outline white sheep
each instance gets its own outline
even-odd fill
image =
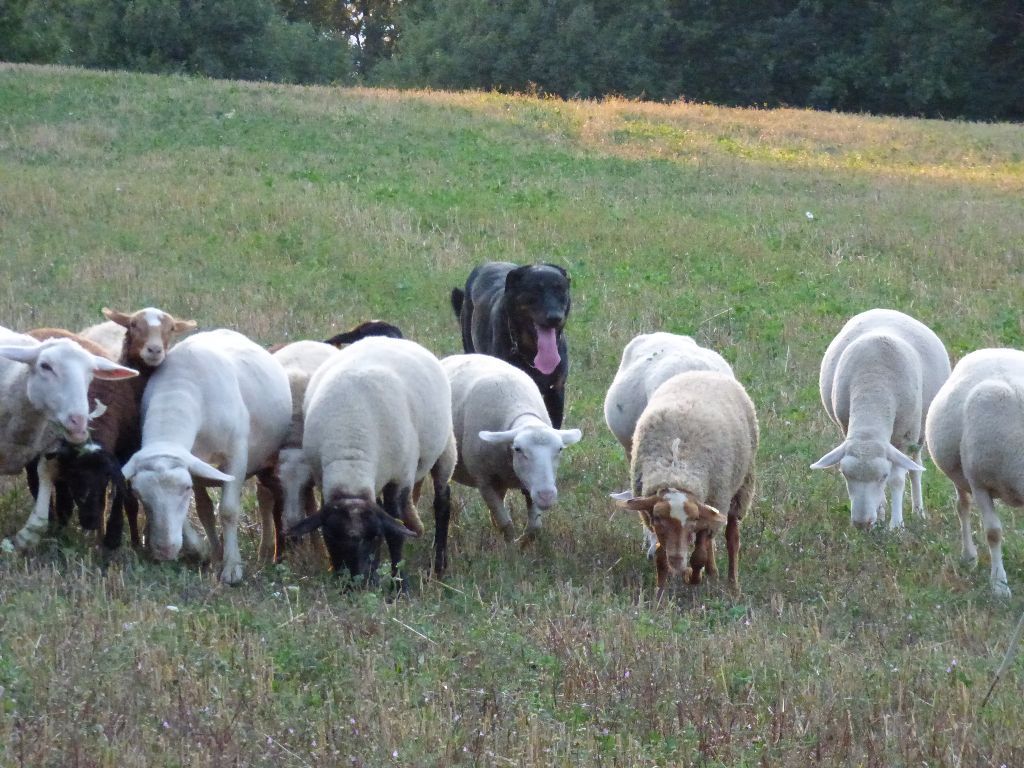
[[[176,559],[183,542],[196,552],[202,549],[186,519],[194,478],[223,484],[219,512],[223,534],[223,566],[220,578],[227,583],[236,583],[242,578],[243,570],[237,535],[242,485],[247,476],[271,468],[291,425],[291,402],[287,375],[270,353],[239,333],[223,329],[195,334],[173,347],[151,378],[142,400],[143,428],[141,448],[123,468],[124,477],[130,481],[148,511],[153,555],[162,560]],[[212,543],[217,541],[212,525],[213,509],[204,487],[196,487],[196,507]],[[273,521],[268,522],[269,510],[262,509],[264,542],[273,536]]]
[[[632,441],[636,424],[650,397],[660,384],[679,373],[694,370],[709,370],[734,375],[731,366],[720,354],[697,344],[691,337],[664,332],[637,335],[625,347],[618,370],[605,398],[604,407],[605,420],[610,430],[626,451],[627,460],[631,459]]]
[[[450,385],[436,357],[414,341],[376,336],[356,342],[338,352],[315,372],[305,392],[303,449],[322,493],[322,509],[290,529],[291,536],[300,536],[321,527],[335,573],[346,567],[353,578],[371,579],[381,536],[387,540],[393,573],[397,576],[404,538],[422,534],[423,527],[414,505],[423,477],[432,474],[436,523],[434,570],[440,574],[446,567],[450,493],[448,484],[456,462],[456,445],[452,429]]]
[[[973,538],[970,517],[970,504],[972,495],[981,512],[991,559],[990,584],[995,596],[1007,597],[1011,595],[1002,559],[1002,526],[993,503],[997,499],[1012,507],[1024,506],[1024,456],[1022,442],[1024,431],[1024,352],[1013,349],[982,349],[969,354],[960,360],[932,402],[926,424],[927,446],[934,462],[952,480],[957,492],[962,538],[962,558],[971,563],[977,563],[978,553]]]
[[[562,449],[580,441],[580,429],[554,429],[537,385],[525,372],[498,358],[481,354],[463,354],[444,358],[441,362],[452,388],[452,416],[459,458],[452,478],[457,482],[478,489],[490,511],[492,521],[508,542],[514,538],[513,523],[504,502],[507,491],[521,488],[528,507],[528,525],[519,543],[527,544],[541,528],[541,514],[557,502],[556,474]]]
[[[63,438],[75,445],[84,445],[89,439],[89,419],[92,414],[88,400],[88,389],[93,378],[116,380],[137,376],[136,371],[89,352],[71,338],[56,338],[40,342],[28,336],[0,327],[0,474],[17,474]],[[14,546],[24,549],[34,546],[48,527],[50,501],[58,468],[56,461],[43,458],[38,465],[39,488],[33,512],[15,537]]]
[[[852,317],[828,346],[821,365],[819,383],[821,399],[828,416],[842,429],[845,441],[810,466],[814,470],[838,465],[845,479],[851,503],[851,521],[857,527],[870,527],[884,510],[886,485],[890,493],[891,515],[889,528],[903,527],[902,502],[907,472],[911,473],[912,501],[916,513],[924,515],[921,486],[921,459],[925,420],[930,403],[951,371],[947,351],[938,336],[926,326],[910,316],[893,310],[873,309]]]
[[[725,525],[729,565],[728,582],[738,587],[739,524],[751,504],[755,482],[754,474],[759,435],[755,407],[741,384],[730,374],[714,371],[691,371],[675,375],[656,389],[636,426],[631,470],[632,490],[613,495],[622,506],[640,512],[656,562],[658,595],[663,594],[669,575],[681,573],[690,584],[699,584],[704,567],[712,577],[717,575],[714,550],[714,534]]]
[[[302,448],[303,428],[303,404],[308,383],[318,368],[338,353],[337,347],[318,341],[301,340],[286,345],[272,353],[287,373],[292,399],[292,418],[290,430],[279,453],[277,464],[277,472],[283,498],[281,518],[285,529],[292,527],[310,512],[314,511],[315,502],[312,490],[313,480],[312,472]]]

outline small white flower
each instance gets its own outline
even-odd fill
[[[171,612],[177,612],[180,610],[178,606],[172,605],[167,605],[165,609]]]
[[[807,211],[805,214],[807,219],[810,220],[814,220],[814,215],[811,211]]]

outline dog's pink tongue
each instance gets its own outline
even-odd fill
[[[556,333],[554,329],[535,326],[538,352],[533,362],[533,366],[545,374],[550,374],[560,364],[560,357],[557,350]]]

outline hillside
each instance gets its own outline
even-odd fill
[[[553,261],[570,271],[573,288],[566,426],[582,428],[584,440],[565,453],[555,506],[536,545],[523,554],[500,543],[476,491],[458,486],[449,578],[428,581],[429,540],[406,546],[414,579],[411,599],[387,604],[382,592],[341,593],[322,563],[294,562],[261,570],[255,565],[258,520],[245,529],[246,582],[230,589],[195,564],[156,565],[125,551],[106,570],[81,531],[70,530],[29,557],[0,555],[0,763],[14,765],[730,765],[1023,765],[1022,656],[982,711],[979,706],[1024,603],[1022,515],[1002,509],[1010,601],[990,598],[985,545],[977,570],[961,566],[953,487],[929,461],[924,480],[927,520],[910,515],[902,533],[853,530],[841,475],[807,469],[840,438],[817,399],[818,364],[829,341],[850,315],[874,306],[897,308],[931,325],[955,359],[980,346],[1024,346],[1020,307],[1024,251],[1024,131],[1022,127],[620,101],[567,102],[506,95],[292,87],[0,64],[0,326],[80,328],[100,320],[100,307],[160,306],[205,328],[231,326],[264,343],[326,336],[374,316],[394,323],[439,355],[462,351],[447,294],[482,260]],[[674,590],[669,605],[652,604],[654,568],[642,555],[640,523],[606,498],[628,482],[623,452],[603,424],[602,402],[624,346],[636,333],[658,329],[688,334],[726,356],[758,407],[761,433],[758,498],[742,529],[741,595],[716,584]],[[21,478],[0,478],[0,536],[14,532],[26,516],[30,499]],[[520,498],[510,497],[517,526],[525,523]]]

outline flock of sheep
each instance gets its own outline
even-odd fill
[[[386,543],[393,573],[400,586],[403,543],[425,531],[416,508],[423,482],[430,476],[435,521],[434,571],[445,572],[451,480],[479,489],[496,528],[509,542],[517,537],[504,498],[518,488],[527,500],[528,523],[518,542],[525,545],[537,535],[543,513],[557,502],[556,474],[562,449],[581,440],[580,430],[554,428],[544,397],[531,375],[496,356],[472,353],[439,358],[386,323],[346,336],[347,346],[304,340],[270,351],[231,329],[200,332],[171,344],[196,325],[149,307],[130,314],[103,309],[108,321],[75,334],[49,328],[21,334],[0,327],[0,474],[27,472],[35,503],[27,521],[5,548],[32,549],[48,529],[52,512],[61,524],[77,509],[84,529],[103,529],[106,548],[118,547],[127,517],[133,544],[139,546],[138,500],[146,510],[146,546],[157,560],[175,559],[182,550],[221,561],[221,580],[234,584],[244,577],[238,529],[243,482],[255,475],[262,526],[261,559],[280,557],[287,540],[320,530],[335,570],[368,581],[377,573],[379,544]],[[903,525],[902,496],[909,472],[914,510],[923,515],[920,461],[924,447],[957,488],[965,559],[977,560],[968,510],[972,495],[981,510],[991,557],[991,586],[996,595],[1010,595],[1001,554],[1001,525],[992,501],[1024,505],[1024,474],[1016,447],[1024,421],[1024,351],[988,348],[965,356],[952,371],[943,342],[921,322],[897,311],[874,309],[851,318],[828,347],[821,365],[822,404],[845,438],[811,468],[838,467],[847,481],[853,524],[869,528],[890,506],[890,528]],[[715,535],[724,527],[730,585],[738,585],[739,524],[752,501],[759,434],[755,407],[725,359],[686,336],[658,332],[638,336],[627,345],[604,404],[605,419],[630,460],[631,489],[614,495],[620,505],[640,513],[660,595],[675,574],[694,584],[716,574]],[[192,500],[206,536],[193,528],[187,515]],[[212,484],[222,487],[217,515],[207,489]]]

